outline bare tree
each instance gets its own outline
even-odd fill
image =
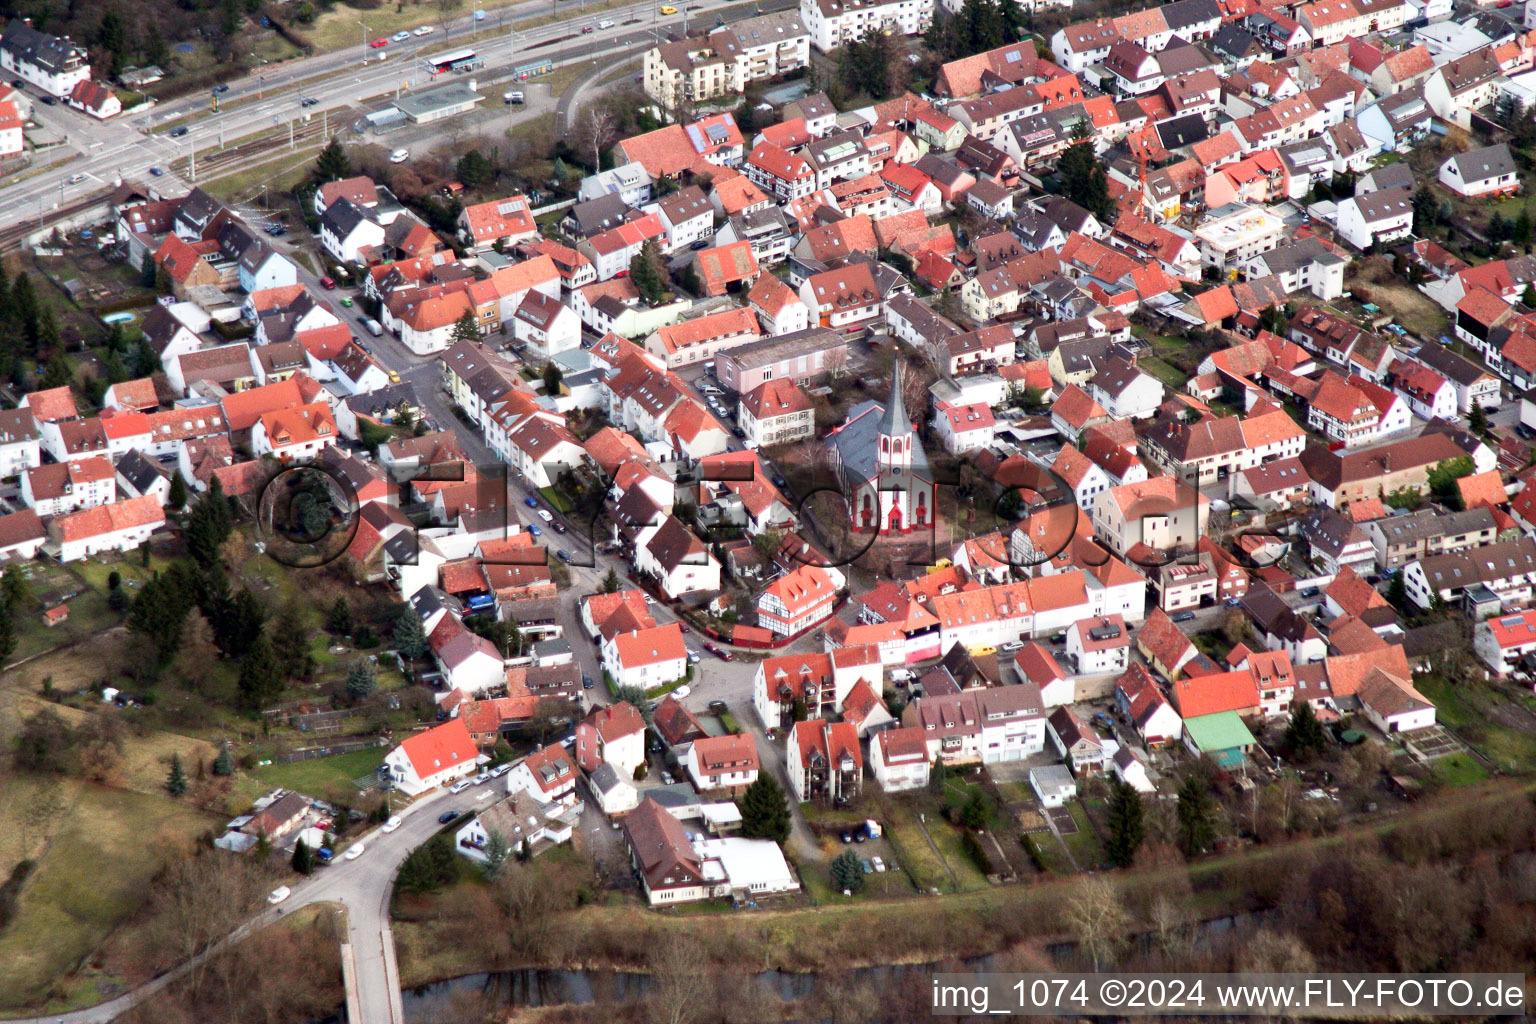
[[[649,960],[654,983],[649,998],[647,1020],[654,1024],[694,1024],[702,1019],[711,1002],[712,986],[705,950],[700,940],[692,935],[680,934],[656,943]]]
[[[1129,920],[1117,886],[1104,876],[1088,876],[1080,882],[1067,902],[1066,918],[1083,952],[1091,958],[1094,971],[1098,971],[1105,965],[1114,963],[1125,949]]]
[[[557,921],[560,911],[566,909],[568,902],[559,888],[551,885],[549,879],[533,864],[508,864],[503,866],[494,883],[494,894],[496,901],[515,924],[510,936],[511,952],[529,961],[539,960],[548,961],[557,958],[553,951],[559,936]]]
[[[592,166],[594,173],[601,169],[601,152],[610,146],[617,136],[616,122],[612,114],[600,107],[591,107],[584,112],[577,124],[577,136],[583,149],[590,149],[592,156]]]
[[[159,948],[174,955],[177,962],[185,962],[234,930],[260,898],[267,880],[260,866],[245,858],[207,854],[186,857],[169,865],[159,882],[155,896],[163,911],[156,915],[155,939]],[[194,997],[201,985],[206,967],[205,961],[188,974],[189,985]]]
[[[850,358],[846,346],[836,346],[824,352],[823,364],[829,377],[833,380],[839,380],[848,373],[850,366]]]

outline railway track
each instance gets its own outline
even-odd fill
[[[24,239],[40,229],[37,221],[27,217],[22,217],[16,223],[0,229],[0,254],[19,250]],[[55,209],[45,210],[42,227],[46,228],[56,220],[69,217],[100,202],[100,193],[96,193]]]
[[[210,149],[197,157],[198,181],[206,181],[238,171],[250,165],[265,163],[278,158],[289,149],[290,136],[285,122],[253,138],[248,138],[224,149]],[[308,122],[294,121],[290,149],[295,152],[321,145],[362,114],[356,108],[331,109],[325,118],[313,114]],[[178,158],[172,165],[176,172],[185,176],[190,169],[190,161]]]

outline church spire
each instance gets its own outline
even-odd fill
[[[912,423],[905,410],[902,394],[902,362],[898,358],[893,365],[893,377],[891,393],[878,427],[879,434],[887,436],[904,436],[911,433]]]

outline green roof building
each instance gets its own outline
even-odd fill
[[[1221,766],[1226,768],[1237,767],[1243,764],[1248,750],[1256,743],[1255,739],[1236,711],[1227,711],[1184,719],[1184,744],[1196,756],[1209,755]]]

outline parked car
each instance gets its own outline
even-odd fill
[[[362,321],[364,327],[372,336],[377,337],[381,336],[383,332],[382,325],[376,320],[372,318],[366,318]]]
[[[394,34],[391,38],[392,41],[397,42],[405,41],[410,38],[410,32],[403,30]]]
[[[1300,591],[1300,596],[1304,598],[1313,598],[1319,596],[1321,592],[1319,587],[1307,587]]]
[[[1196,614],[1191,611],[1182,611],[1171,616],[1171,621],[1176,622],[1182,622],[1191,621],[1196,618]]]
[[[487,781],[492,777],[489,771],[487,770],[476,775],[472,781],[474,785],[480,785]]]
[[[1005,641],[999,645],[998,650],[1004,652],[1011,652],[1020,650],[1025,646],[1022,640]]]
[[[558,520],[556,520],[551,523],[552,527],[557,534],[563,534],[567,532],[567,528],[564,523]]]
[[[582,680],[582,685],[584,689],[594,689],[595,684],[591,676],[583,673]]]
[[[683,685],[678,687],[673,691],[673,695],[679,699],[687,698],[691,693],[691,687],[687,685]]]
[[[565,549],[559,549],[556,553],[557,558],[563,562],[570,565],[571,559],[570,555]]]
[[[286,886],[281,886],[271,892],[268,898],[269,904],[277,904],[287,899],[291,893],[290,887]]]
[[[467,780],[462,780],[453,784],[450,788],[450,794],[458,794],[468,789],[473,784]]]
[[[675,779],[669,771],[663,770],[661,773],[661,777],[663,784],[671,786],[675,783]]]
[[[281,224],[274,223],[267,226],[264,229],[267,234],[272,237],[280,237],[286,234],[286,227]]]
[[[538,509],[538,503],[536,499],[531,496],[528,496],[523,499],[523,503],[530,509]]]
[[[365,851],[365,845],[358,843],[351,846],[345,853],[344,858],[349,861],[354,860],[361,856]]]
[[[353,307],[354,303],[353,299],[349,296],[343,296],[339,301],[342,306],[348,308]]]
[[[706,643],[703,648],[708,652],[718,657],[721,656],[721,649],[716,645],[712,643]]]
[[[406,162],[410,158],[410,154],[407,149],[401,148],[393,151],[389,157],[390,163],[399,164]]]
[[[708,705],[708,711],[716,715],[728,712],[728,707],[726,702],[722,700],[711,700]]]
[[[301,100],[301,107],[311,107],[318,104],[319,100],[314,97],[303,97]]]
[[[541,535],[542,531],[538,524],[528,524],[528,531],[532,536],[537,537]]]
[[[413,35],[418,36],[424,36],[433,33],[436,29],[430,25],[424,25],[414,30]]]
[[[840,835],[841,842],[846,845],[852,843],[853,839],[852,833],[848,831],[843,831]]]
[[[40,96],[40,102],[50,106],[57,105],[59,101],[56,97],[49,95]]]
[[[168,133],[170,138],[182,138],[189,134],[190,129],[189,126],[183,125],[173,129]]]
[[[1520,439],[1531,440],[1536,439],[1536,430],[1523,423],[1519,423],[1514,426],[1514,432]]]
[[[438,824],[446,824],[455,820],[458,816],[459,812],[455,810],[448,810],[439,815],[438,820]]]
[[[694,664],[700,663],[701,658],[697,651],[689,649],[686,656],[689,663]]]
[[[402,819],[397,815],[389,818],[382,827],[383,833],[390,833],[398,829],[402,823]]]
[[[710,247],[711,243],[709,239],[701,239],[692,243],[689,248],[693,251],[701,251]]]
[[[490,773],[493,778],[500,778],[512,770],[514,764],[510,762],[506,762],[490,770]]]
[[[541,520],[546,523],[549,523],[553,521],[553,516],[548,510],[540,508],[535,511],[536,513]]]
[[[874,873],[874,869],[870,859],[861,859],[861,868],[864,874],[869,875]]]
[[[318,280],[321,287],[327,290],[334,290],[337,286],[335,280],[328,275],[327,276],[323,276]]]
[[[872,863],[876,872],[879,873],[883,873],[888,869],[881,857],[876,856],[872,858]]]

